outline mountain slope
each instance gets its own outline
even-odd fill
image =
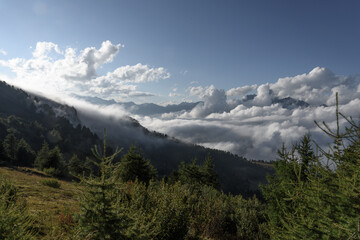
[[[1,141],[10,131],[17,133],[18,138],[24,137],[37,151],[44,140],[54,145],[59,145],[67,160],[75,153],[83,157],[88,153],[92,145],[100,143],[98,136],[102,136],[103,128],[107,129],[107,140],[112,147],[118,146],[127,149],[132,143],[140,149],[144,157],[148,158],[157,169],[160,177],[169,174],[176,169],[182,161],[189,162],[195,157],[201,163],[208,154],[213,158],[215,169],[219,176],[222,189],[226,192],[241,193],[246,196],[258,190],[258,184],[266,182],[265,176],[273,170],[250,162],[243,158],[226,152],[206,148],[182,142],[159,133],[149,131],[132,118],[124,117],[115,119],[89,111],[80,110],[37,96],[32,95],[1,82],[0,83],[0,92],[9,93],[1,95],[0,100],[2,122],[0,122]],[[19,118],[20,125],[8,121],[9,118]],[[83,126],[77,125],[75,124],[80,122]],[[41,126],[36,128],[36,124]]]

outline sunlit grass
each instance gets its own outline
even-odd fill
[[[71,182],[57,180],[37,170],[26,168],[13,169],[1,167],[0,170],[0,177],[10,181],[19,189],[19,196],[26,199],[30,214],[36,219],[35,225],[41,236],[52,234],[50,233],[56,231],[61,227],[61,219],[64,214],[71,214],[79,212],[79,206],[77,200],[78,188]],[[52,181],[54,180],[59,182],[61,186],[60,188],[54,188],[47,186],[42,183],[44,181]]]

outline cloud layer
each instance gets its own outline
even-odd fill
[[[291,77],[281,78],[275,83],[239,87],[225,91],[212,86],[206,87],[199,86],[188,89],[189,94],[198,96],[204,103],[196,106],[192,111],[175,113],[154,117],[136,116],[140,123],[152,130],[156,130],[192,143],[196,143],[208,147],[224,150],[250,158],[268,160],[275,159],[277,150],[283,142],[289,146],[294,143],[306,133],[310,132],[318,143],[323,146],[331,141],[314,125],[314,120],[319,122],[326,121],[330,126],[335,127],[335,93],[339,93],[340,110],[346,115],[356,118],[360,117],[359,98],[360,80],[359,76],[339,76],[324,68],[316,67],[309,73]],[[305,101],[311,106],[300,108],[284,108],[281,103],[274,103],[276,99],[285,99],[289,97]],[[256,94],[251,96],[246,94]]]
[[[92,47],[88,47],[80,51],[70,47],[62,51],[57,44],[50,42],[38,42],[32,54],[32,58],[28,59],[20,58],[15,58],[7,60],[0,60],[0,65],[10,68],[15,74],[15,78],[10,79],[10,83],[28,90],[45,93],[49,96],[59,96],[72,93],[105,98],[121,100],[127,97],[135,97],[154,96],[150,93],[137,91],[137,84],[145,82],[156,81],[169,78],[171,76],[163,67],[155,68],[139,63],[132,66],[120,66],[113,71],[99,76],[98,69],[104,64],[112,62],[123,46],[120,44],[113,44],[109,41],[104,41],[99,49]],[[7,53],[2,50],[1,53]]]
[[[309,72],[291,77],[280,78],[274,83],[269,83],[258,85],[241,86],[226,90],[217,88],[213,85],[207,86],[202,86],[197,82],[191,82],[186,92],[179,92],[177,88],[173,88],[169,95],[170,97],[179,96],[197,98],[202,101],[190,111],[172,112],[160,115],[144,116],[133,116],[145,127],[189,142],[227,151],[254,159],[261,159],[268,160],[276,158],[276,152],[283,142],[290,145],[296,141],[307,132],[311,132],[313,136],[322,146],[329,142],[315,125],[314,120],[321,122],[325,121],[331,126],[335,127],[335,93],[339,93],[340,110],[346,115],[358,118],[360,114],[360,75],[352,76],[340,76],[325,68],[317,67]],[[14,78],[5,77],[11,83],[27,90],[45,93],[45,95],[78,107],[84,112],[86,108],[93,112],[97,112],[99,116],[116,117],[130,115],[129,111],[118,106],[96,106],[64,97],[71,94],[123,101],[132,98],[153,96],[152,92],[142,92],[137,90],[138,85],[147,82],[154,82],[170,78],[170,74],[162,67],[152,67],[139,63],[135,65],[118,66],[115,70],[99,75],[99,70],[104,64],[112,62],[123,46],[119,44],[113,44],[109,41],[104,41],[99,48],[89,47],[79,51],[72,48],[61,49],[57,44],[49,42],[38,42],[30,59],[16,58],[5,60],[0,60],[0,65],[10,68],[15,74]],[[295,107],[299,100],[303,101],[301,107]],[[5,50],[0,50],[0,54],[6,56]]]

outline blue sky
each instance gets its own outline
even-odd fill
[[[1,1],[0,10],[0,49],[6,51],[7,55],[0,54],[0,59],[7,60],[18,57],[29,60],[37,42],[51,42],[57,44],[61,50],[71,47],[80,51],[88,47],[100,48],[102,42],[109,40],[113,44],[124,44],[112,62],[104,64],[97,70],[100,75],[112,71],[120,66],[142,64],[155,68],[162,67],[172,76],[155,82],[145,82],[136,86],[138,91],[153,93],[155,97],[143,99],[132,99],[136,101],[148,101],[161,102],[186,100],[186,90],[193,86],[208,86],[213,84],[217,88],[226,90],[240,86],[276,82],[278,78],[306,73],[318,66],[328,68],[339,75],[354,75],[359,73],[360,39],[360,1],[341,1],[267,1],[196,1],[192,0],[172,1],[163,0],[93,1],[26,1]],[[183,96],[167,97],[174,88]],[[0,72],[9,76],[9,68],[1,67]]]

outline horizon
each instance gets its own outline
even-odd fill
[[[339,92],[341,109],[348,116],[359,117],[360,113],[356,107],[360,99],[360,73],[359,69],[360,37],[360,17],[357,13],[360,3],[356,1],[250,1],[190,1],[172,2],[159,0],[149,1],[58,1],[4,1],[0,9],[0,25],[3,33],[0,42],[0,79],[25,90],[38,93],[73,106],[100,109],[105,107],[73,98],[77,95],[121,102],[152,103],[161,105],[203,101],[193,109],[148,116],[133,113],[128,109],[110,106],[99,112],[121,116],[130,115],[147,128],[193,143],[230,152],[252,158],[275,158],[277,145],[282,142],[290,144],[299,139],[304,132],[309,131],[318,139],[322,139],[313,122],[326,120],[332,126],[335,119],[334,111],[335,93]],[[273,102],[275,98],[282,99],[287,97],[306,102],[311,107],[287,109],[280,104]],[[248,94],[256,94],[255,98],[248,101],[243,100]]]

